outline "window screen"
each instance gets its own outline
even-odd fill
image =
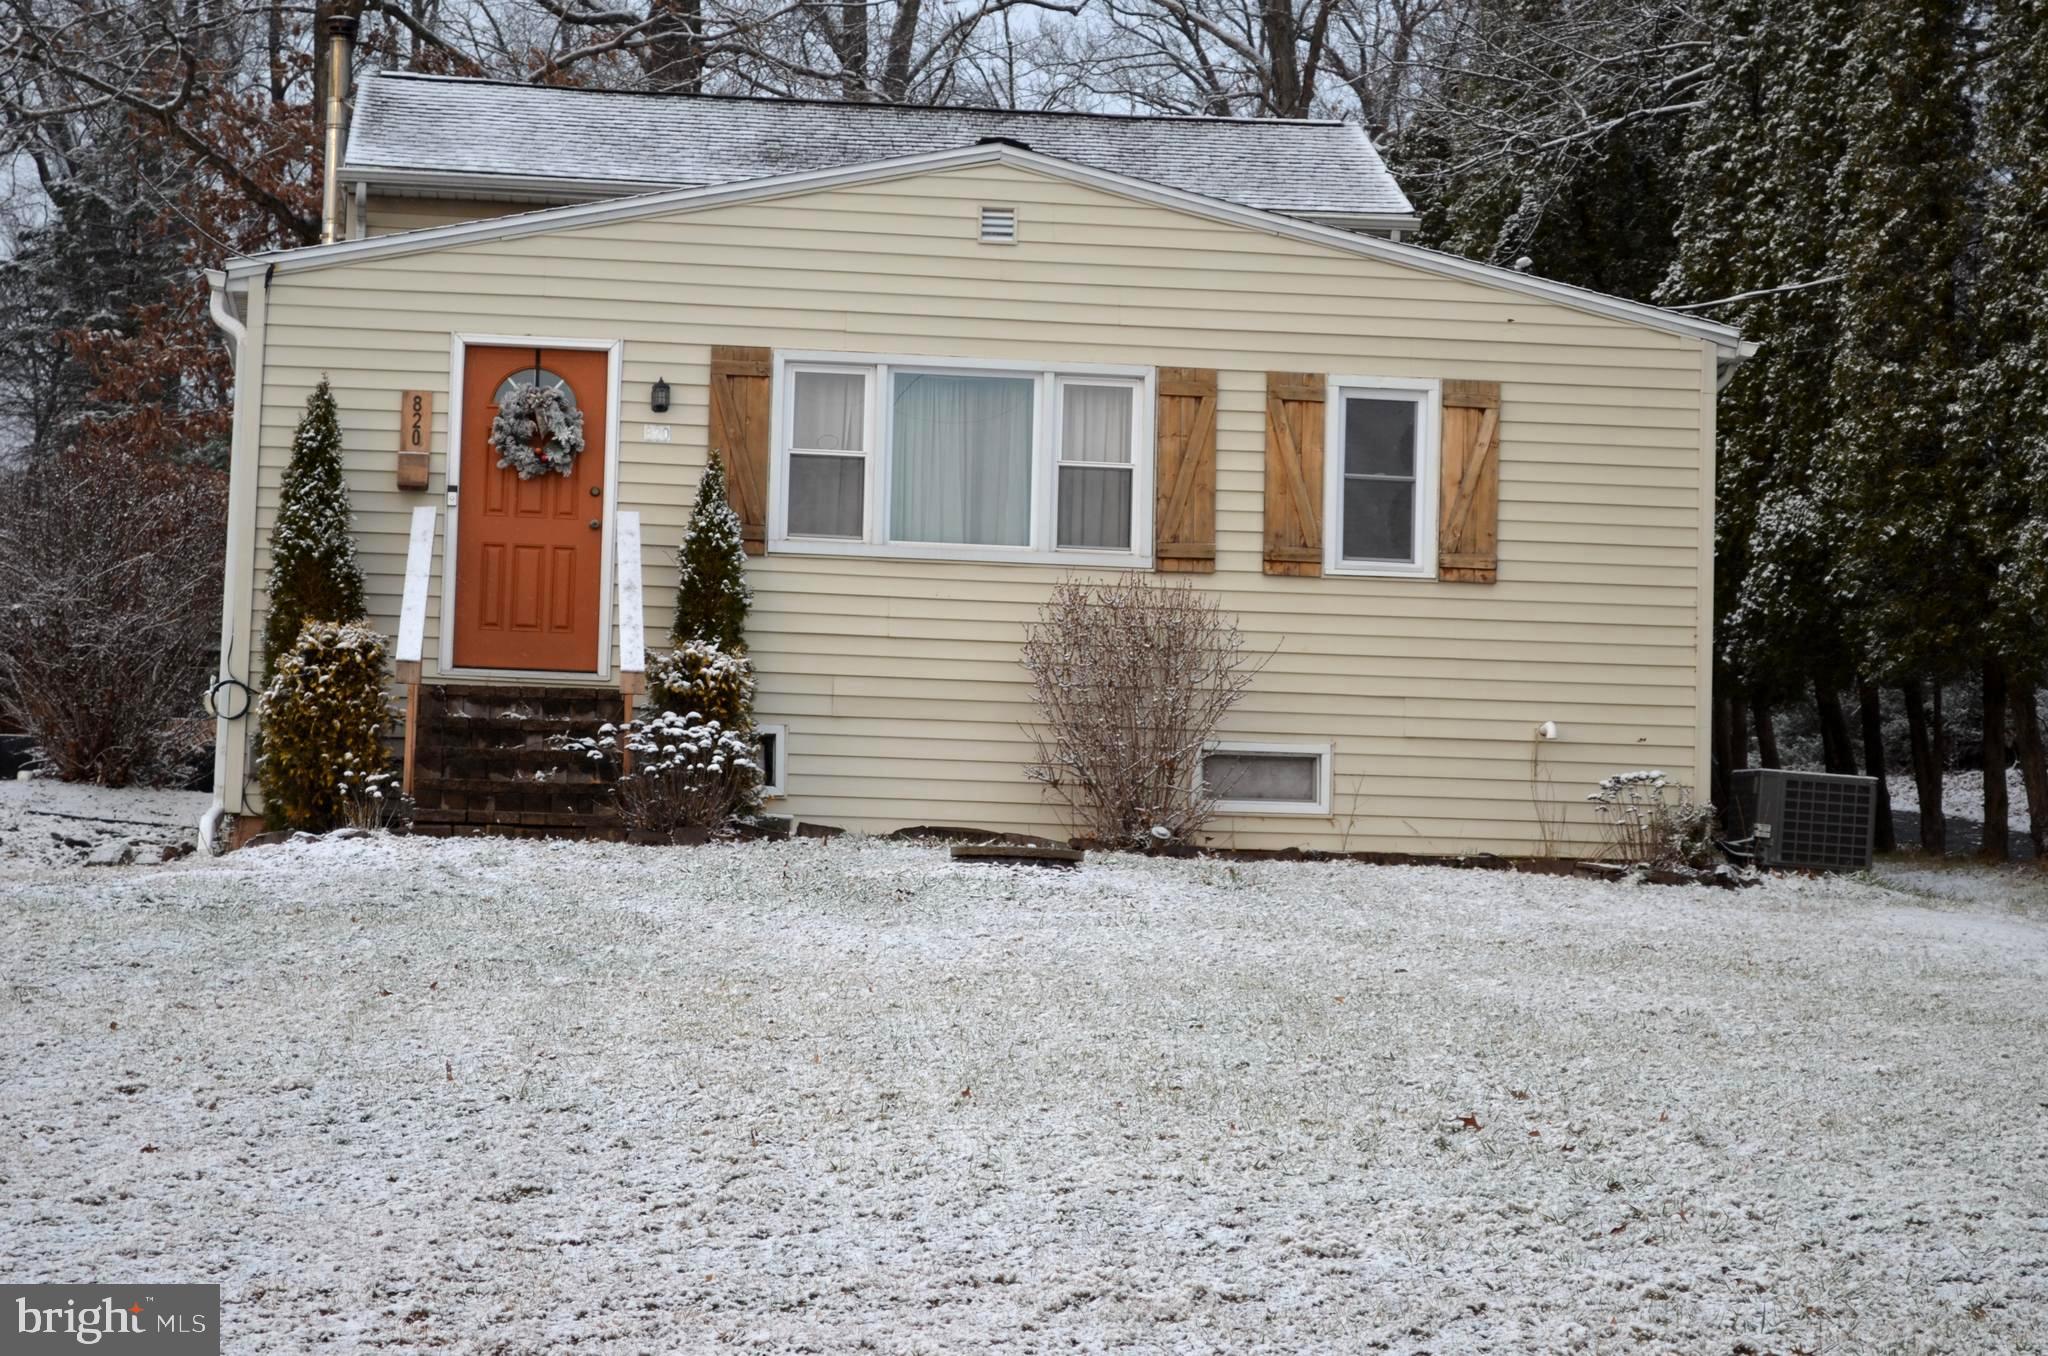
[[[1415,559],[1418,405],[1414,400],[1352,396],[1345,399],[1341,538],[1342,556],[1346,560],[1411,562]]]
[[[1208,793],[1219,801],[1313,804],[1321,800],[1321,754],[1215,751],[1205,757],[1202,769]]]

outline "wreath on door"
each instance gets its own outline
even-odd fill
[[[498,455],[497,466],[513,470],[522,481],[551,472],[567,476],[585,446],[584,414],[570,405],[562,387],[540,384],[536,367],[536,383],[517,386],[504,398],[492,423],[488,442]]]

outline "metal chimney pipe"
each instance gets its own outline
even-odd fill
[[[332,243],[342,238],[343,195],[339,175],[345,142],[347,113],[351,81],[353,44],[357,33],[357,20],[352,16],[336,15],[329,18],[326,25],[327,40],[326,97],[324,119],[324,168],[321,243]]]

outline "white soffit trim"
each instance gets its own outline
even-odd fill
[[[426,252],[459,245],[515,239],[559,230],[732,205],[980,165],[1003,164],[1216,221],[1550,301],[1616,320],[1711,343],[1728,358],[1739,358],[1740,340],[1736,329],[1655,307],[1465,259],[1407,243],[1367,236],[1193,194],[1005,145],[981,145],[701,189],[685,189],[545,209],[510,216],[237,258],[225,265],[231,280],[272,268],[281,273]]]

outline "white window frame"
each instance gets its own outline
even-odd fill
[[[774,755],[771,766],[762,768],[762,783],[760,794],[765,799],[780,799],[786,795],[786,778],[788,730],[786,724],[764,723],[754,726],[755,736],[771,735],[774,739]]]
[[[1155,369],[1142,366],[805,351],[776,352],[773,362],[768,550],[773,553],[1147,569],[1152,568]],[[897,371],[1032,377],[1035,381],[1030,544],[1020,547],[890,541],[887,537],[892,433],[888,395]],[[868,376],[864,432],[867,445],[863,500],[863,534],[860,539],[792,536],[788,530],[789,438],[794,425],[795,371],[860,372]],[[1068,379],[1097,384],[1127,384],[1133,389],[1132,532],[1128,551],[1056,546],[1061,384]]]
[[[1218,800],[1214,807],[1217,813],[1231,815],[1300,815],[1327,816],[1331,814],[1334,752],[1332,743],[1280,743],[1249,741],[1212,741],[1204,744],[1202,764],[1197,768],[1197,777],[1206,777],[1206,760],[1210,754],[1273,754],[1299,757],[1314,756],[1318,758],[1317,799],[1309,802],[1289,802],[1258,800],[1242,801]]]
[[[1325,575],[1433,579],[1437,577],[1437,528],[1440,499],[1441,435],[1441,384],[1438,380],[1371,376],[1337,376],[1330,378],[1326,404],[1324,512]],[[1418,404],[1414,521],[1415,558],[1412,562],[1347,560],[1342,557],[1345,414],[1349,395],[1381,399],[1401,396]]]

